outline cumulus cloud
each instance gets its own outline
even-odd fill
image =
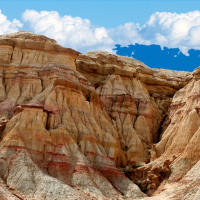
[[[140,29],[139,24],[137,24],[130,22],[131,23],[126,23],[123,25],[121,25],[113,29],[109,29],[108,31],[109,35],[115,42],[115,44],[127,45],[132,44],[138,43],[142,44],[148,44],[151,42],[143,39],[140,34]]]
[[[194,12],[182,13],[181,14],[166,12],[157,12],[151,15],[148,21],[141,27],[137,24],[129,23],[118,27],[113,31],[116,33],[113,37],[115,41],[122,45],[133,44],[137,43],[146,45],[153,44],[157,44],[162,47],[175,48],[179,48],[183,53],[187,55],[188,50],[192,48],[196,49],[200,49],[200,36],[199,38],[200,30],[200,11],[192,11]]]
[[[20,27],[21,28],[22,27],[22,23],[19,22],[21,21],[14,19],[12,22],[6,19],[8,18],[3,14],[1,13],[1,9],[0,11],[0,35],[1,35],[14,32],[18,31]]]
[[[45,35],[56,40],[60,44],[66,47],[70,47],[84,53],[93,50],[105,50],[113,53],[113,49],[116,43],[122,46],[126,46],[130,44],[135,44],[135,43],[147,45],[153,44],[157,44],[163,47],[165,46],[169,48],[179,48],[183,53],[187,55],[188,50],[192,48],[196,49],[200,49],[200,39],[199,35],[200,31],[200,11],[195,11],[181,14],[166,12],[157,12],[152,14],[147,22],[143,26],[132,22],[117,26],[119,27],[106,29],[105,27],[100,27],[92,24],[89,19],[83,19],[79,17],[74,17],[67,15],[61,17],[57,11],[43,11],[39,12],[34,10],[25,10],[22,14],[22,18],[21,22],[15,19],[12,22],[6,19],[6,16],[0,13],[0,34],[3,34],[13,32],[20,30],[23,24],[23,30],[31,31],[36,33]]]
[[[200,27],[200,12],[198,11],[192,11],[194,12],[182,13],[181,14],[166,12],[157,12],[151,15],[149,19],[141,29],[140,32],[141,37],[145,40],[150,40],[152,45],[153,44],[157,44],[163,46],[165,46],[171,48],[180,48],[183,53],[187,54],[187,51],[192,48],[199,49],[200,49],[200,41],[198,35],[200,30],[199,25]]]
[[[103,27],[94,27],[88,19],[83,19],[79,17],[73,17],[65,15],[66,16],[61,17],[58,12],[54,11],[43,11],[39,12],[32,10],[26,10],[22,15],[22,20],[26,28],[38,34],[42,34],[55,39],[60,44],[64,46],[73,48],[82,52],[86,52],[88,51],[97,49],[110,51],[111,53],[114,45],[114,42],[111,37],[108,36],[107,30]]]

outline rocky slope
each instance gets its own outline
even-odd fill
[[[198,170],[200,155],[199,151],[200,133],[199,101],[200,87],[200,69],[196,69],[193,73],[150,68],[135,59],[113,55],[106,52],[95,51],[83,55],[71,49],[61,47],[54,40],[27,32],[20,32],[11,34],[0,36],[0,151],[0,199],[128,199],[146,199],[149,194],[151,199],[198,199],[200,195],[199,190]]]

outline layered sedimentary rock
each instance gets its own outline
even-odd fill
[[[4,193],[0,194],[3,199],[9,198],[32,199],[89,199],[120,198],[120,196],[125,195],[132,198],[144,196],[137,186],[131,181],[120,171],[116,168],[116,164],[126,166],[126,154],[121,148],[119,135],[112,123],[112,119],[105,110],[103,104],[94,88],[91,84],[85,77],[75,70],[75,59],[78,55],[78,52],[60,47],[53,41],[43,36],[39,36],[29,33],[20,32],[20,33],[13,34],[1,37],[1,69],[2,73],[1,80],[1,123],[2,129],[0,147],[0,174],[2,185],[2,190],[7,189]],[[38,48],[37,44],[42,44]]]
[[[136,179],[143,180],[144,186],[153,191],[157,190],[154,194],[153,199],[189,199],[194,200],[200,198],[199,191],[199,169],[198,171],[200,156],[200,148],[199,150],[200,134],[199,99],[200,89],[200,71],[198,67],[193,73],[193,79],[183,88],[178,91],[174,96],[171,104],[169,108],[169,116],[170,122],[166,130],[162,135],[160,142],[155,145],[151,153],[152,157],[150,163],[132,172],[132,178],[135,179],[135,174],[139,175]],[[165,170],[167,179],[161,184],[163,180],[159,179],[165,163],[168,163],[168,171]],[[156,186],[156,179],[158,180]],[[149,177],[150,173],[152,177]],[[160,185],[160,188],[156,188]]]
[[[107,112],[112,117],[112,122],[120,137],[121,148],[126,152],[127,159],[129,166],[141,162],[149,162],[150,156],[150,151],[152,148],[152,144],[158,141],[159,134],[162,130],[162,122],[168,115],[168,107],[171,102],[172,98],[176,91],[185,86],[192,77],[190,73],[173,71],[160,69],[151,69],[139,61],[129,58],[120,56],[112,55],[106,52],[95,52],[91,52],[84,55],[79,55],[76,61],[77,70],[81,73],[94,85],[99,96],[104,105]]]
[[[0,142],[0,199],[7,199],[138,199],[147,198],[145,193],[150,194],[152,199],[183,199],[183,195],[190,199],[198,199],[198,178],[194,178],[195,171],[199,168],[199,128],[200,124],[199,111],[199,69],[197,68],[194,73],[157,69],[151,69],[141,62],[131,58],[112,55],[107,52],[95,51],[83,55],[76,51],[59,46],[54,40],[27,32],[18,32],[18,33],[0,36]],[[175,186],[181,189],[176,190]]]

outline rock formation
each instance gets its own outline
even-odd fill
[[[151,199],[198,199],[200,195],[198,191],[199,179],[195,175],[200,173],[198,169],[200,156],[199,150],[200,134],[200,107],[199,103],[200,85],[200,69],[198,68],[192,73],[150,68],[141,62],[131,58],[114,55],[100,51],[89,52],[83,55],[74,50],[62,47],[53,40],[46,37],[27,32],[20,32],[11,34],[0,36],[0,168],[0,199],[46,199],[50,200],[57,199],[146,199],[149,194]]]

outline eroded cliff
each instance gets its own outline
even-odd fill
[[[192,185],[188,189],[187,182],[192,176],[200,157],[198,148],[200,119],[199,114],[199,68],[193,73],[150,68],[135,59],[113,55],[106,52],[95,51],[83,55],[76,51],[59,46],[54,40],[27,32],[19,32],[0,37],[0,130],[1,134],[0,147],[0,198],[5,199],[121,199],[125,198],[134,199],[146,198],[146,194],[151,195],[153,199],[159,198],[174,199],[182,198],[179,190],[175,190],[171,185],[177,184],[187,195],[192,194],[188,199],[196,199],[192,188],[197,187],[198,179],[193,179]]]

